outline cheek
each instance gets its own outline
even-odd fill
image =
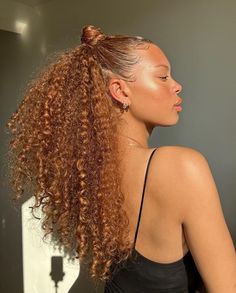
[[[158,85],[154,85],[151,87],[141,87],[136,89],[136,94],[134,98],[133,107],[134,112],[138,117],[142,117],[142,119],[149,121],[153,121],[158,117],[163,120],[170,111],[170,95],[169,90],[165,87]]]
[[[148,81],[145,81],[145,82],[136,87],[135,91],[136,91],[135,97],[137,97],[140,103],[148,103],[152,104],[152,102],[155,103],[164,103],[170,96],[170,90],[168,86],[161,81],[159,82],[151,80]]]

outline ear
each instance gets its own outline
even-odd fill
[[[117,78],[111,78],[108,85],[109,91],[112,97],[117,100],[121,103],[123,104],[124,103],[130,104],[130,98],[129,100],[130,92],[130,91],[125,81],[121,79]]]

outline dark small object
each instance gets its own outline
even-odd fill
[[[60,281],[62,281],[65,274],[63,271],[63,260],[61,256],[53,256],[51,259],[51,270],[50,274],[51,278],[55,283],[56,293],[57,293],[58,283]]]

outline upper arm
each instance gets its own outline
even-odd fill
[[[178,158],[178,174],[176,184],[176,188],[181,203],[180,207],[185,237],[189,248],[192,254],[197,267],[202,277],[208,291],[214,293],[224,293],[222,292],[232,293],[236,293],[236,257],[234,245],[224,217],[219,196],[216,185],[207,161],[201,153],[193,149],[186,148]]]

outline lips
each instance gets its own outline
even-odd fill
[[[176,104],[173,105],[176,106],[177,106],[181,104],[182,102],[182,98],[179,98],[179,99]]]

